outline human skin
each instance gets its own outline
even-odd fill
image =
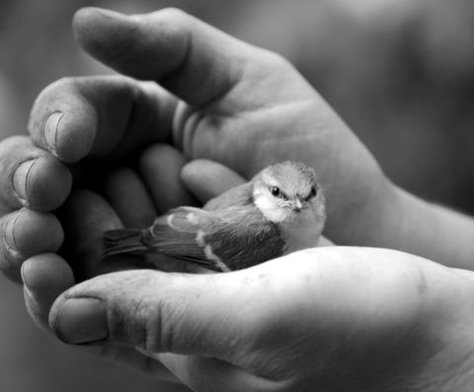
[[[110,335],[111,342],[147,349],[146,356],[113,345],[100,349],[101,354],[161,374],[158,358],[185,383],[202,392],[237,385],[242,390],[300,390],[316,386],[330,390],[375,390],[410,391],[469,390],[472,344],[466,326],[471,324],[472,284],[470,272],[450,269],[416,256],[390,250],[344,247],[311,250],[237,273],[197,277],[146,271],[121,272],[98,277],[71,289],[56,301],[59,294],[76,283],[68,260],[56,254],[65,234],[69,245],[83,251],[82,239],[116,225],[143,225],[156,214],[174,205],[195,203],[194,197],[176,180],[181,173],[184,182],[202,202],[207,189],[236,177],[221,174],[206,180],[202,166],[184,166],[187,160],[206,158],[221,162],[246,178],[270,163],[285,159],[303,160],[317,170],[329,201],[327,235],[338,244],[387,247],[409,251],[449,265],[472,268],[472,219],[424,202],[400,190],[387,179],[367,149],[315,91],[283,58],[236,40],[176,10],[164,10],[151,15],[128,17],[87,8],[75,16],[75,32],[82,46],[101,61],[134,78],[152,80],[161,84],[145,84],[123,76],[63,79],[47,88],[38,98],[33,109],[29,129],[32,138],[20,137],[5,140],[0,144],[2,212],[1,268],[11,277],[23,280],[28,311],[40,325],[49,326],[67,342],[82,343]],[[97,181],[97,173],[108,179],[102,189],[109,203],[90,191],[70,194],[71,183]],[[221,318],[237,321],[228,310],[242,308],[252,327],[223,338],[228,326]],[[249,293],[256,298],[269,298],[264,307],[241,302],[236,294],[250,281]],[[82,302],[65,305],[64,298],[93,296],[101,301]],[[160,343],[163,329],[171,331],[177,342]],[[67,199],[68,216],[50,213]],[[206,347],[196,345],[207,330],[214,333]],[[270,370],[265,364],[278,353],[283,361]],[[125,165],[145,146],[150,146],[131,167]],[[199,318],[206,311],[219,310],[219,318]],[[125,168],[109,173],[108,169],[119,161]],[[292,331],[290,341],[281,338],[281,330]],[[80,336],[68,329],[71,325],[81,325]],[[155,344],[140,347],[145,335]],[[147,306],[138,315],[135,301]],[[189,309],[188,318],[181,319],[183,309]],[[320,342],[329,344],[319,352]],[[304,363],[299,373],[294,365]],[[236,344],[249,339],[249,345]]]
[[[152,270],[131,270],[105,274],[75,285],[70,266],[57,255],[45,254],[29,258],[22,267],[27,307],[38,324],[53,331],[61,340],[108,360],[127,365],[162,379],[182,382],[195,391],[315,391],[425,391],[468,391],[472,389],[474,361],[471,327],[474,302],[474,274],[470,271],[453,269],[409,254],[385,249],[334,246],[306,250],[238,272],[199,275],[161,272]],[[73,195],[73,207],[81,218],[77,232],[100,232],[112,225],[120,225],[118,217],[126,216],[131,226],[139,222],[143,212],[138,209],[131,213],[127,205],[115,202],[112,209],[104,199],[88,191],[79,191]],[[209,161],[193,161],[184,167],[184,181],[201,202],[244,180],[225,167]],[[160,176],[161,197],[156,203],[170,199],[169,188],[173,189],[173,195],[187,193],[169,172]],[[150,171],[157,171],[173,154],[168,146],[156,146],[150,154],[155,154]]]
[[[90,170],[86,164],[93,158],[95,163],[125,160],[145,145],[157,142],[171,143],[181,151],[185,160],[205,158],[221,162],[247,178],[268,164],[287,159],[302,160],[315,168],[327,195],[328,219],[325,235],[338,244],[387,247],[402,250],[457,267],[472,268],[474,223],[471,218],[421,200],[396,187],[384,174],[372,156],[349,128],[287,61],[274,54],[241,42],[179,11],[167,9],[152,14],[130,17],[94,9],[84,9],[75,16],[74,30],[80,44],[101,61],[132,77],[159,82],[145,84],[122,76],[73,78],[60,80],[44,90],[37,99],[32,111],[29,128],[35,147],[28,138],[7,139],[0,146],[0,159],[6,168],[2,174],[1,210],[7,213],[0,222],[8,237],[13,233],[21,248],[15,256],[4,250],[3,264],[21,264],[23,257],[46,251],[56,251],[57,247],[26,241],[25,224],[14,226],[21,205],[47,212],[60,205],[69,193],[70,173],[63,163],[81,162],[83,177],[90,178],[97,174],[97,165]],[[17,166],[32,157],[41,156],[32,170],[21,169],[14,175]],[[35,216],[38,232],[42,232],[52,218],[48,216]],[[27,190],[27,195],[12,191],[12,182]],[[60,243],[62,233],[55,229],[49,235]],[[9,274],[18,276],[15,268],[4,267]],[[43,150],[51,151],[48,157]]]

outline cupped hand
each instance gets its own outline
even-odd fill
[[[170,143],[183,152],[186,159],[204,158],[220,162],[247,178],[270,163],[290,159],[304,161],[315,168],[327,193],[329,215],[327,233],[337,243],[362,243],[368,228],[376,226],[373,221],[382,216],[377,210],[381,202],[390,201],[391,186],[368,151],[319,95],[286,60],[275,54],[242,42],[178,10],[166,9],[151,14],[128,16],[100,9],[86,8],[77,13],[74,20],[74,31],[81,46],[103,63],[130,77],[91,77],[63,79],[48,87],[38,98],[32,111],[29,129],[35,144],[51,152],[62,161],[73,162],[93,157],[97,162],[123,160],[152,141]]]
[[[154,270],[130,270],[105,274],[75,286],[69,265],[57,255],[45,254],[27,259],[22,268],[27,306],[34,319],[46,328],[50,327],[65,342],[76,345],[100,357],[144,371],[160,379],[179,380],[197,391],[232,390],[239,391],[348,390],[355,391],[469,391],[472,381],[469,375],[474,365],[471,334],[474,277],[471,272],[450,269],[415,256],[383,249],[339,247],[326,247],[300,252],[248,269],[230,273],[198,275],[159,272]],[[73,219],[82,242],[99,234],[101,230],[119,225],[125,211],[130,223],[141,221],[141,211],[130,211],[125,203],[116,202],[113,209],[105,200],[88,191],[73,195],[69,207],[80,219]],[[215,163],[195,160],[182,169],[182,180],[203,201],[243,181],[235,173]],[[170,147],[160,146],[151,169],[159,167]],[[183,186],[175,178],[163,175],[158,182]],[[168,187],[162,187],[165,201]]]
[[[32,110],[29,129],[34,145],[26,138],[6,139],[0,145],[0,158],[4,165],[0,195],[0,226],[2,233],[0,267],[18,281],[18,267],[25,258],[44,252],[56,252],[61,244],[64,229],[57,221],[57,214],[50,215],[69,195],[72,176],[75,187],[91,187],[100,193],[106,192],[104,185],[112,172],[120,168],[120,175],[114,177],[114,191],[107,194],[114,202],[128,204],[130,210],[142,210],[141,226],[166,209],[158,210],[153,200],[160,192],[155,183],[154,172],[145,169],[156,154],[144,154],[145,158],[136,158],[149,146],[159,142],[173,145],[180,165],[191,159],[204,158],[220,161],[247,178],[269,163],[288,159],[303,160],[316,169],[327,195],[329,217],[325,233],[336,243],[368,243],[380,217],[385,217],[377,208],[391,202],[389,184],[368,152],[334,112],[289,63],[277,55],[241,42],[180,11],[168,9],[147,15],[127,16],[96,9],[84,9],[75,16],[74,30],[80,44],[100,60],[133,78],[122,76],[67,78],[52,84],[39,95]],[[175,169],[175,164],[162,164],[161,172]],[[191,204],[189,195],[178,200],[179,204]],[[147,186],[133,179],[136,171]],[[31,211],[19,210],[26,205]]]
[[[154,364],[162,363],[179,379],[195,391],[354,391],[431,392],[472,390],[474,362],[471,327],[473,320],[473,281],[455,271],[423,259],[400,252],[373,248],[323,247],[299,252],[244,270],[228,273],[203,275],[164,273],[154,270],[118,272],[100,276],[77,285],[60,296],[51,308],[50,323],[56,334],[66,343],[82,345],[92,344],[100,351],[123,347],[136,349],[148,358],[148,368],[151,372]]]
[[[140,260],[129,258],[112,262],[105,262],[101,256],[101,237],[105,230],[118,228],[124,225],[132,227],[144,227],[152,222],[157,211],[165,210],[185,204],[204,203],[232,187],[243,183],[244,179],[224,166],[210,161],[198,160],[185,164],[180,153],[168,145],[153,145],[140,157],[140,170],[136,172],[127,167],[111,173],[106,182],[103,195],[87,190],[75,190],[58,212],[62,226],[57,225],[61,233],[64,226],[65,242],[59,252],[54,254],[56,248],[46,249],[16,263],[5,263],[6,271],[15,276],[21,276],[23,282],[25,300],[28,311],[37,325],[51,333],[48,321],[49,314],[52,304],[61,293],[80,281],[96,275],[124,269],[141,269],[149,267]],[[111,346],[92,353],[101,357],[154,375],[159,378],[169,380],[170,376],[158,362],[154,361],[133,349]],[[20,221],[17,228],[20,234],[34,230],[27,225],[36,221],[30,217],[30,221]],[[44,233],[39,228],[31,236],[46,238],[55,232]],[[172,271],[186,270],[186,265],[169,265]],[[27,249],[33,249],[33,244],[26,242],[22,245]],[[148,185],[145,180],[147,176],[154,179]],[[21,213],[33,214],[35,212],[25,209]],[[46,222],[40,220],[37,227]]]

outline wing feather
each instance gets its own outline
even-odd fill
[[[218,270],[223,270],[222,264],[233,270],[239,269],[254,265],[279,256],[283,253],[284,243],[277,227],[265,219],[258,210],[251,205],[235,206],[215,211],[209,211],[188,207],[181,207],[173,210],[167,215],[157,218],[143,241],[148,247],[172,257],[190,261]]]

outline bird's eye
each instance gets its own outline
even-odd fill
[[[280,188],[276,186],[272,186],[274,187],[271,187],[271,192],[274,197],[281,197],[282,195]]]
[[[307,202],[308,201],[316,196],[318,192],[317,191],[316,187],[313,186],[310,190],[310,192],[308,196],[306,198]]]

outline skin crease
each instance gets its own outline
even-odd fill
[[[3,215],[0,219],[2,233],[0,267],[12,276],[22,276],[28,310],[35,321],[69,343],[108,342],[87,349],[95,354],[148,372],[159,378],[170,375],[167,369],[195,391],[306,391],[472,391],[474,344],[472,340],[473,281],[471,271],[451,269],[418,256],[394,250],[344,246],[321,248],[294,254],[236,273],[199,275],[165,274],[155,271],[123,271],[100,276],[75,285],[72,268],[81,269],[81,261],[96,262],[90,243],[105,229],[121,225],[140,226],[145,218],[171,206],[170,183],[180,204],[195,204],[195,195],[202,202],[243,181],[271,162],[297,158],[316,168],[328,197],[328,236],[337,243],[384,246],[412,252],[458,267],[472,267],[471,219],[427,204],[401,191],[388,181],[370,154],[338,116],[286,61],[274,54],[246,45],[177,10],[164,10],[150,15],[131,17],[86,8],[75,16],[74,27],[78,42],[97,59],[134,78],[158,81],[162,87],[121,76],[63,79],[46,88],[36,100],[29,123],[30,138],[7,139],[1,143],[0,159],[4,166],[0,189]],[[20,200],[10,186],[17,164],[46,153],[53,165],[81,161],[74,168],[74,184],[95,180],[93,185],[100,190],[102,184],[107,200],[92,191],[75,191],[57,215],[49,212],[61,204],[69,189],[54,190],[44,204],[45,186],[25,187],[33,191]],[[46,215],[34,215],[39,229],[35,241],[16,241],[16,246],[7,246],[12,224],[25,212],[18,208],[27,202]],[[15,183],[66,184],[71,172],[41,168],[30,177],[17,176]],[[61,241],[42,242],[45,235],[61,240],[62,227],[70,250],[84,259],[66,259],[57,254]],[[134,158],[144,145],[148,147],[135,164],[98,174],[98,169]],[[17,240],[23,236],[26,225],[14,228]],[[234,169],[204,160],[184,162],[198,158],[214,159]],[[46,224],[46,217],[62,222],[56,228]]]

